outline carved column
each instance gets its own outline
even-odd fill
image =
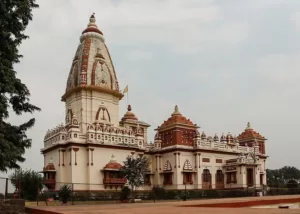
[[[66,149],[61,149],[62,155],[62,166],[65,166],[64,162],[65,150]]]
[[[58,151],[59,155],[58,153],[59,161],[58,166],[60,166],[60,155],[61,157],[60,152],[60,148]]]
[[[176,152],[174,153],[175,159],[175,164],[174,168],[178,167],[177,166],[177,153]]]
[[[180,168],[180,158],[181,160],[180,155],[182,153],[178,152],[178,168]]]
[[[73,148],[73,150],[75,154],[75,164],[73,165],[77,165],[77,153],[79,149],[80,148]]]
[[[89,165],[90,161],[89,163],[90,159],[90,155],[89,150],[90,152],[89,148],[86,149],[87,153],[87,157],[88,161],[87,162],[87,166],[89,166]]]
[[[160,155],[158,156],[159,162],[159,171],[163,170],[162,169],[161,165],[162,165],[161,161],[162,163],[161,158],[161,156]]]
[[[198,164],[197,160],[198,154],[196,153],[194,153],[194,159],[195,163],[195,167],[196,169],[198,165],[197,162]]]
[[[91,164],[93,167],[93,154],[94,148],[90,148],[91,154]]]
[[[72,148],[69,148],[69,152],[70,156],[69,165],[71,165],[72,161]]]

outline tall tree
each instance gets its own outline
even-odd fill
[[[10,177],[12,185],[17,189],[19,188],[19,183],[18,183],[20,180],[21,192],[21,196],[23,199],[30,200],[36,200],[37,194],[38,196],[38,191],[42,189],[43,185],[42,184],[43,177],[39,174],[40,173],[30,170],[25,171],[21,169],[16,171],[10,176]]]
[[[149,162],[148,158],[144,156],[142,157],[135,158],[132,156],[128,156],[123,166],[120,170],[127,180],[129,185],[130,185],[132,194],[132,200],[134,199],[133,196],[134,189],[138,188],[139,187],[144,184],[144,179],[145,173],[149,171]]]
[[[36,110],[41,110],[29,102],[30,93],[27,87],[16,76],[16,72],[14,69],[14,64],[19,63],[22,57],[19,53],[18,48],[22,41],[29,37],[23,33],[32,17],[32,10],[38,7],[34,0],[1,0],[0,3],[0,171],[7,171],[7,169],[16,169],[20,168],[18,162],[24,162],[25,160],[23,156],[26,149],[31,147],[31,139],[27,139],[26,131],[34,125],[35,119],[33,118],[26,122],[20,125],[12,125],[7,120],[9,117],[9,107],[18,115],[24,113],[32,113]]]

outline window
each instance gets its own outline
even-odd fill
[[[163,184],[166,185],[172,185],[172,173],[165,173],[164,176]]]
[[[226,183],[228,184],[233,183],[237,183],[236,174],[236,172],[228,172],[227,175],[227,179]]]
[[[112,137],[112,141],[114,141],[114,137]]]
[[[193,184],[192,173],[188,172],[184,172],[183,175],[183,184]]]
[[[216,175],[216,182],[220,183],[224,182],[224,175],[222,171],[223,170],[217,170]]]
[[[202,177],[203,175],[203,182],[211,182],[211,175],[209,169],[204,169],[203,172]]]
[[[151,183],[150,174],[145,174],[144,179],[144,184],[147,185],[151,185]]]
[[[77,138],[77,134],[74,134],[74,138]]]

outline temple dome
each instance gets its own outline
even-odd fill
[[[162,125],[158,128],[161,128],[173,125],[181,125],[193,127],[197,127],[194,123],[182,115],[179,111],[178,107],[176,104],[174,111],[171,115],[172,116],[168,118],[166,122],[165,120]]]
[[[128,110],[127,112],[126,112],[121,120],[124,121],[128,119],[131,120],[138,120],[138,119],[132,111],[131,105],[128,105],[127,111]]]
[[[83,89],[88,90],[99,91],[105,93],[111,94],[121,99],[124,95],[120,92],[116,74],[112,60],[104,39],[103,34],[98,28],[96,24],[96,20],[94,14],[90,18],[89,23],[87,27],[82,33],[80,37],[80,44],[79,44],[71,65],[71,67],[68,78],[67,83],[65,94],[61,97],[64,102],[73,92],[77,92]]]
[[[255,138],[262,139],[266,140],[262,135],[257,132],[252,128],[250,123],[248,121],[246,129],[236,138],[239,140],[251,139]]]

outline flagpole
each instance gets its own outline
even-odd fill
[[[127,107],[129,104],[129,94],[127,90]]]

